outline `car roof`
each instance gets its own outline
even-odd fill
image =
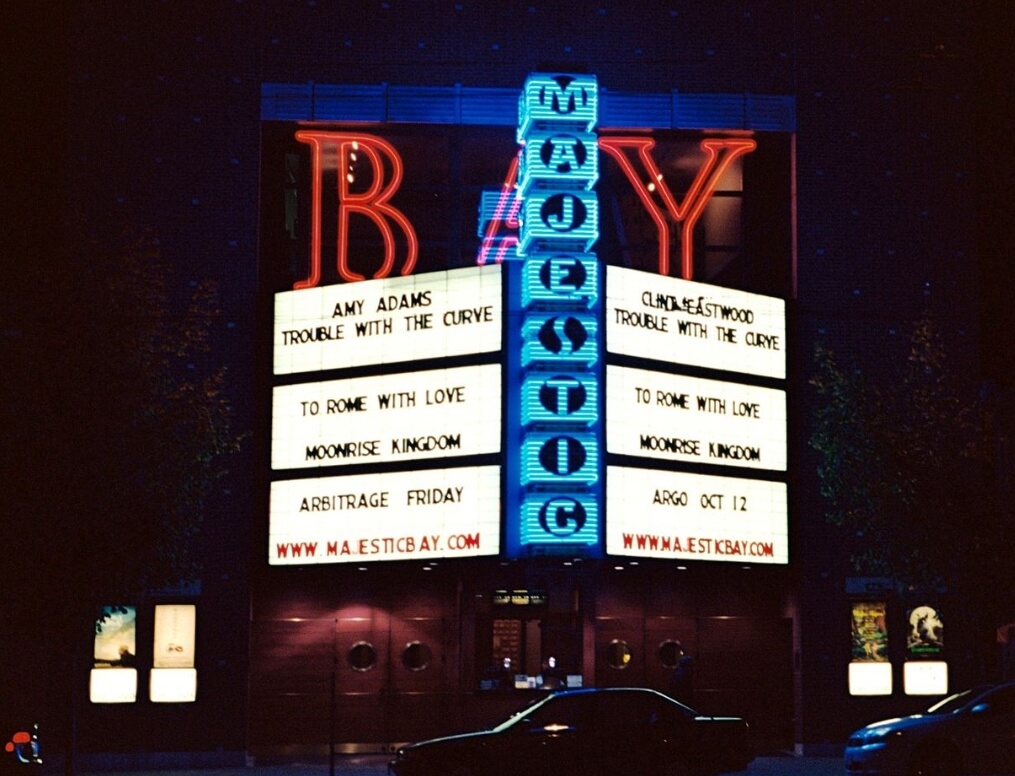
[[[554,697],[563,696],[583,695],[609,693],[642,693],[655,695],[665,697],[663,694],[650,688],[638,687],[598,687],[594,688],[579,688],[555,691],[550,695]]]
[[[963,692],[967,692],[971,699],[976,698],[987,693],[991,693],[995,691],[1004,689],[1015,688],[1015,682],[1006,682],[994,684],[988,683],[974,685],[962,690],[959,690],[951,695],[961,694]]]

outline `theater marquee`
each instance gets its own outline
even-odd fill
[[[772,563],[788,563],[786,335],[785,297],[791,293],[790,143],[779,133],[688,131],[609,113],[609,105],[637,105],[631,98],[607,103],[592,75],[534,74],[525,83],[511,125],[459,126],[453,144],[441,118],[402,122],[343,114],[333,121],[265,124],[265,171],[284,158],[284,173],[263,185],[264,277],[272,296],[269,562],[274,566],[496,555],[519,558],[550,554]]]

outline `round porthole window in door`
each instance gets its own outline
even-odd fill
[[[629,644],[623,640],[615,639],[606,645],[606,661],[609,666],[614,669],[623,669],[629,666],[632,657],[632,653]]]
[[[365,641],[361,641],[352,645],[348,653],[347,658],[350,666],[353,670],[360,671],[368,671],[375,667],[377,660],[377,652],[373,645]]]
[[[676,667],[684,653],[680,642],[672,639],[669,639],[662,642],[658,648],[657,654],[660,664],[665,667],[671,669]]]
[[[421,671],[427,668],[432,660],[432,654],[431,650],[427,645],[418,641],[408,642],[402,653],[402,661],[404,666],[411,671]]]

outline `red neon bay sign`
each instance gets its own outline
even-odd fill
[[[715,191],[722,176],[735,159],[754,150],[757,146],[755,141],[748,139],[705,139],[700,146],[707,156],[682,202],[677,203],[651,155],[654,141],[647,137],[600,136],[598,146],[618,162],[656,225],[659,245],[658,273],[669,275],[669,234],[664,212],[651,194],[657,191],[665,206],[665,212],[680,226],[681,256],[681,277],[686,280],[693,280],[693,229]],[[644,170],[640,175],[635,165],[636,160]],[[628,153],[633,152],[634,160]]]
[[[356,213],[370,218],[380,230],[385,246],[385,259],[374,278],[384,278],[390,275],[395,263],[395,242],[392,224],[401,230],[407,240],[407,254],[399,274],[410,275],[416,263],[418,243],[414,228],[406,216],[388,202],[401,184],[403,169],[401,158],[393,146],[382,138],[366,134],[307,131],[298,131],[295,136],[296,140],[311,145],[312,163],[312,196],[310,277],[293,285],[295,289],[317,287],[321,277],[322,184],[325,167],[332,163],[338,172],[338,230],[337,271],[345,281],[364,280],[364,276],[354,272],[348,267],[348,226],[350,214]],[[345,172],[359,153],[363,153],[371,166],[372,182],[365,192],[351,192],[351,182]],[[385,184],[383,158],[387,158],[393,172],[390,180]],[[325,154],[334,155],[326,163]]]
[[[310,276],[294,284],[294,290],[316,287],[321,279],[322,190],[325,169],[337,169],[338,207],[337,272],[344,281],[358,281],[366,278],[350,269],[348,262],[348,225],[351,214],[362,215],[375,223],[385,244],[385,258],[374,279],[389,277],[398,259],[395,229],[405,237],[404,257],[398,274],[410,275],[417,259],[418,242],[412,222],[390,202],[403,178],[403,163],[395,147],[381,137],[363,133],[316,131],[298,131],[295,140],[311,146],[312,168]],[[617,162],[658,230],[658,273],[668,276],[670,265],[669,222],[678,224],[681,247],[681,278],[693,280],[693,230],[724,174],[735,160],[756,149],[756,141],[746,138],[701,140],[700,147],[706,155],[682,201],[677,201],[651,154],[655,141],[644,136],[599,134],[598,147]],[[494,216],[486,231],[478,263],[503,260],[508,248],[517,242],[518,198],[513,195],[519,164],[516,156],[508,168]],[[345,173],[361,153],[371,168],[371,184],[365,191],[353,192]],[[496,238],[503,230],[511,233],[492,250]],[[385,180],[385,159],[391,171],[390,180]]]

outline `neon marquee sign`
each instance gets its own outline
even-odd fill
[[[643,131],[598,128],[599,93],[594,75],[532,74],[518,102],[517,146],[500,187],[479,193],[477,266],[439,270],[442,223],[412,185],[399,194],[408,166],[430,146],[401,144],[361,131],[302,129],[286,136],[310,153],[308,218],[309,270],[290,290],[276,293],[272,456],[271,563],[299,563],[501,554],[507,557],[634,555],[725,560],[746,552],[758,562],[787,563],[785,461],[785,314],[779,299],[693,281],[696,228],[699,268],[715,277],[716,253],[738,248],[727,236],[731,207],[709,205],[717,195],[743,196],[736,186],[741,163],[759,144],[743,133],[698,139],[650,137]],[[360,516],[384,526],[370,535],[345,531],[346,515],[333,512],[365,498]],[[381,262],[366,270],[355,251],[379,245]],[[600,195],[604,195],[604,240],[600,245]],[[420,494],[441,494],[441,504],[419,501]],[[318,468],[318,477],[291,475],[291,471]],[[373,545],[390,537],[395,549]],[[416,362],[461,359],[448,365]]]
[[[599,317],[598,256],[589,252],[599,236],[598,199],[594,188],[599,176],[599,155],[594,131],[598,115],[598,88],[594,76],[532,74],[526,82],[519,108],[518,140],[523,144],[518,171],[517,196],[521,201],[516,253],[522,266],[513,268],[521,280],[520,354],[511,352],[522,372],[522,391],[517,394],[520,428],[510,436],[519,442],[510,453],[518,460],[518,484],[509,491],[508,514],[518,516],[516,543],[513,535],[515,520],[508,520],[509,554],[552,552],[599,555],[601,542],[600,504],[602,488],[599,388],[601,380]]]
[[[531,129],[519,154],[512,159],[498,193],[485,195],[481,208],[482,243],[477,254],[478,265],[514,259],[521,253],[552,251],[561,246],[573,249],[577,238],[584,242],[583,250],[589,250],[597,237],[598,201],[591,187],[599,177],[598,149],[615,160],[654,224],[658,245],[657,272],[669,276],[671,260],[670,227],[676,224],[680,250],[680,278],[693,280],[693,231],[731,164],[757,149],[757,142],[748,138],[708,138],[698,144],[705,155],[688,190],[679,202],[652,154],[655,140],[639,135],[622,135],[600,130],[598,137],[589,132],[585,140],[560,130],[560,122],[545,129]],[[348,258],[348,229],[351,216],[365,217],[374,223],[384,243],[384,260],[372,278],[387,278],[394,272],[409,276],[415,267],[419,244],[412,222],[391,202],[403,180],[404,166],[395,146],[382,138],[371,134],[330,131],[297,131],[295,139],[310,146],[312,178],[309,277],[294,283],[294,289],[314,288],[321,283],[324,171],[337,169],[338,225],[336,264],[339,276],[348,283],[366,278],[350,268]],[[357,171],[372,181],[362,192],[351,189]],[[522,232],[522,223],[535,225]]]
[[[654,145],[653,139],[641,137],[600,137],[598,146],[618,162],[656,225],[659,244],[659,274],[669,275],[669,232],[666,215],[679,225],[681,242],[681,277],[686,280],[693,279],[693,229],[715,191],[722,176],[737,158],[756,149],[756,141],[748,139],[733,139],[729,140],[707,139],[701,142],[700,147],[707,155],[683,201],[678,204],[650,153]],[[645,171],[640,176],[628,152],[632,153]],[[653,197],[657,192],[665,207],[661,208]]]
[[[396,246],[392,224],[401,230],[408,244],[406,256],[399,274],[408,276],[414,268],[418,251],[418,239],[409,218],[388,202],[400,186],[403,170],[401,158],[395,148],[383,138],[368,134],[300,131],[294,136],[298,141],[312,146],[312,195],[310,261],[310,276],[294,284],[295,290],[316,287],[321,279],[321,243],[324,169],[331,166],[338,170],[338,225],[337,270],[344,281],[365,280],[364,276],[352,271],[348,264],[348,227],[350,214],[359,214],[372,220],[380,231],[385,244],[385,256],[383,264],[373,277],[377,279],[389,277],[395,264]],[[351,186],[355,178],[354,170],[361,163],[360,152],[369,163],[372,182],[364,192],[353,192]],[[382,156],[387,159],[392,169],[391,179],[385,182]]]

